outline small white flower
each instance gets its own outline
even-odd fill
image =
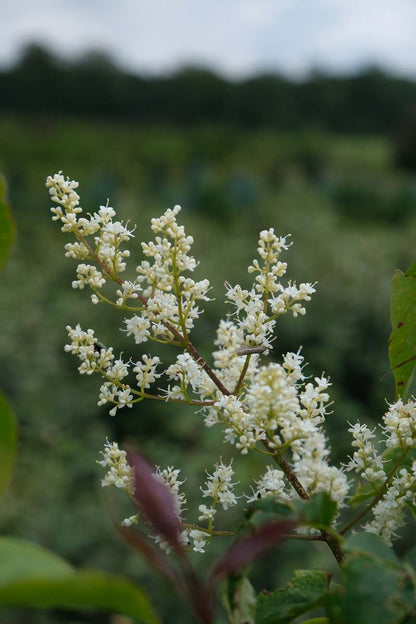
[[[138,514],[136,514],[124,519],[121,523],[122,526],[129,527],[138,522]]]
[[[200,514],[198,518],[199,521],[209,520],[209,521],[213,520],[215,513],[216,515],[216,511],[213,507],[208,508],[206,505],[202,504],[198,507]]]
[[[192,530],[189,532],[189,536],[193,542],[193,549],[195,552],[204,553],[208,537],[207,534],[198,530]]]

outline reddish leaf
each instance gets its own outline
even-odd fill
[[[179,537],[181,529],[181,525],[175,510],[174,500],[172,494],[167,486],[154,476],[152,469],[143,457],[136,452],[128,452],[128,460],[133,469],[135,485],[135,491],[134,496],[139,505],[144,515],[157,533],[161,536],[178,552],[182,551],[182,546]]]
[[[149,565],[165,576],[177,589],[183,596],[184,599],[194,611],[200,622],[208,624],[212,623],[212,595],[209,588],[204,586],[200,581],[195,573],[194,569],[186,555],[185,551],[181,551],[179,560],[184,576],[183,578],[171,564],[168,557],[159,549],[154,547],[142,534],[135,530],[121,526],[117,526],[117,529],[124,539],[146,559]]]
[[[212,575],[218,577],[223,577],[240,570],[257,558],[266,553],[273,545],[286,538],[287,533],[295,526],[295,522],[284,520],[278,520],[266,524],[256,531],[247,537],[233,544],[215,566]]]
[[[179,576],[176,570],[170,563],[168,557],[164,555],[162,551],[158,548],[153,547],[145,537],[137,531],[122,526],[118,526],[117,529],[123,538],[134,548],[142,554],[149,564],[152,567],[158,571],[176,585],[179,583]]]
[[[187,600],[197,616],[198,619],[201,623],[212,624],[213,599],[211,587],[207,586],[201,582],[196,574],[194,569],[189,560],[184,552],[182,559],[182,567],[187,587]]]

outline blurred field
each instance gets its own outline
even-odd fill
[[[80,182],[81,203],[85,211],[93,211],[108,198],[121,216],[138,224],[130,268],[139,257],[139,242],[150,238],[149,220],[177,202],[183,206],[182,220],[195,239],[194,254],[200,261],[199,275],[211,279],[217,299],[209,304],[193,336],[200,351],[209,356],[218,320],[227,313],[223,303],[224,281],[248,284],[247,266],[255,254],[258,230],[272,226],[281,234],[292,233],[293,246],[287,254],[289,278],[317,282],[317,292],[304,318],[282,318],[273,355],[302,346],[312,375],[326,370],[333,382],[334,413],[328,418],[328,430],[333,437],[333,458],[338,461],[348,454],[347,421],[364,420],[375,424],[385,408],[385,398],[393,400],[393,384],[387,357],[390,279],[395,268],[407,269],[414,260],[416,179],[394,170],[390,144],[386,138],[336,136],[314,132],[287,134],[264,130],[242,130],[232,126],[201,126],[190,129],[38,117],[28,118],[0,117],[0,168],[7,178],[18,234],[15,249],[1,277],[0,318],[0,352],[1,384],[15,411],[20,425],[20,446],[15,478],[0,512],[1,531],[35,540],[79,565],[132,574],[150,588],[162,615],[169,611],[169,623],[192,621],[170,604],[169,590],[132,555],[115,534],[106,505],[117,518],[126,511],[125,501],[116,496],[103,496],[99,484],[100,470],[95,461],[106,437],[122,442],[133,438],[155,463],[173,464],[184,471],[191,510],[199,504],[199,487],[205,471],[220,456],[229,457],[229,450],[221,441],[220,431],[205,430],[198,414],[171,406],[143,403],[112,418],[97,405],[98,379],[79,377],[75,360],[63,351],[66,324],[94,327],[101,341],[133,355],[131,344],[121,332],[113,332],[122,322],[114,311],[90,304],[88,294],[70,289],[75,263],[63,257],[65,238],[49,217],[49,199],[43,183],[47,175],[60,170]],[[60,622],[107,622],[106,616],[12,612],[1,622],[37,624]],[[262,468],[262,458],[235,459],[244,490]],[[270,559],[256,568],[258,588],[285,580]],[[306,546],[294,551],[293,565],[305,567]],[[318,550],[314,554],[318,562],[323,554]]]

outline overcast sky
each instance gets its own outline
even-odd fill
[[[416,0],[0,0],[2,31],[0,39],[0,64],[4,66],[13,61],[26,43],[34,41],[44,43],[63,55],[73,56],[90,49],[105,50],[123,65],[136,72],[164,72],[189,63],[204,64],[231,76],[239,77],[261,70],[280,70],[287,74],[301,76],[311,68],[322,68],[333,71],[352,71],[364,65],[375,64],[416,78]]]

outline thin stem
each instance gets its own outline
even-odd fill
[[[287,461],[283,457],[277,453],[274,453],[273,456],[275,462],[280,466],[288,480],[297,493],[301,499],[305,500],[309,500],[309,495],[306,491],[303,486],[300,482]],[[266,444],[266,448],[270,448]]]
[[[145,308],[141,307],[137,307],[129,306],[125,304],[121,305],[121,306],[116,303],[103,295],[98,289],[94,288],[91,289],[93,289],[95,294],[101,301],[106,303],[116,308],[116,309],[137,312],[141,312]]]
[[[139,398],[136,399],[130,402],[133,404],[141,401],[144,399],[156,400],[166,402],[166,396],[149,394],[145,392],[144,389],[138,390],[118,380],[108,376],[103,368],[99,367],[96,370],[105,380],[124,390],[128,389]],[[169,402],[202,407],[214,405],[215,401],[213,400],[198,400],[189,398],[187,399],[169,399]],[[108,401],[118,406],[118,402],[113,400],[108,399]]]
[[[240,392],[245,376],[248,370],[249,365],[251,357],[251,354],[247,354],[243,367],[241,371],[240,376],[236,385],[234,389],[233,394],[236,396],[238,396]]]
[[[112,280],[118,282],[121,286],[122,280],[118,276],[112,273],[99,257],[97,253],[93,250],[89,243],[86,240],[83,234],[81,234],[78,230],[74,229],[75,236],[83,243],[88,250],[91,255],[92,259],[94,259],[104,271]]]
[[[290,534],[284,534],[283,537],[289,539],[299,540],[310,541],[326,541],[326,538],[321,535],[309,535],[289,533]]]
[[[328,545],[332,552],[335,558],[339,565],[341,565],[345,558],[345,555],[341,547],[339,539],[325,530],[321,530],[321,535]]]
[[[188,523],[182,523],[182,527],[183,526],[187,528],[197,530],[211,536],[217,535],[228,536],[234,536],[236,532],[230,531],[215,530]]]
[[[195,347],[190,341],[184,347],[199,366],[204,370],[214,383],[223,395],[229,396],[232,394],[224,385],[219,379],[211,368],[205,360],[199,353]]]
[[[253,447],[253,450],[259,453],[270,457],[274,457],[275,453],[270,451],[265,451],[257,446]]]
[[[400,465],[408,452],[407,448],[403,453],[396,461],[394,465],[387,476],[377,495],[356,517],[341,530],[339,531],[340,535],[343,535],[366,515],[381,499],[384,495],[397,469]]]
[[[276,452],[273,456],[276,463],[280,466],[288,480],[301,499],[309,501],[310,497],[300,482],[287,461]],[[341,564],[345,557],[339,542],[335,536],[324,530],[320,530],[322,540],[326,542],[331,550],[338,564]],[[267,445],[267,441],[265,441],[266,448],[270,448]]]
[[[175,248],[173,258],[172,267],[174,283],[174,291],[175,291],[178,308],[179,319],[185,344],[189,343],[186,326],[184,313],[183,313],[181,292],[180,290],[178,270],[176,264],[176,253],[177,255],[176,240],[175,243]]]

